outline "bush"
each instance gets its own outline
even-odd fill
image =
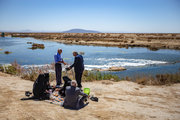
[[[6,74],[7,73],[12,75],[16,75],[17,74],[17,70],[16,67],[12,66],[9,66],[5,67]]]
[[[180,83],[180,71],[174,74],[158,74],[155,76],[150,76],[144,75],[138,76],[134,78],[127,77],[123,78],[120,79],[117,75],[110,74],[108,73],[104,73],[97,71],[89,71],[85,70],[83,73],[82,80],[84,81],[88,81],[105,80],[109,80],[118,81],[122,80],[133,81],[139,84],[146,85],[163,85],[176,83]],[[54,64],[52,64],[49,66],[38,68],[40,67],[34,67],[26,69],[23,69],[15,60],[11,65],[7,66],[0,65],[0,71],[10,74],[15,75],[21,76],[21,78],[28,80],[35,81],[40,73],[42,73],[47,72],[50,68],[50,70],[54,69]],[[54,72],[51,72],[50,75],[50,81],[54,81],[56,78],[56,76]],[[75,79],[73,74],[75,73],[72,71],[68,71],[69,73],[72,72],[72,74],[69,74],[70,79]],[[62,76],[66,75],[66,74],[63,70],[62,75]]]
[[[33,71],[31,73],[27,74],[22,74],[21,77],[23,79],[34,81],[36,80],[39,74],[37,72]]]
[[[4,72],[8,74],[16,75],[17,74],[17,70],[15,66],[10,65],[6,66],[0,65],[0,71]]]
[[[164,85],[169,84],[180,83],[180,72],[178,72],[174,74],[158,74],[154,77],[150,76],[146,76],[135,78],[135,82],[139,84],[146,85]]]
[[[4,72],[4,69],[2,65],[0,65],[0,71],[3,72]]]
[[[98,72],[88,71],[84,71],[83,76],[83,81],[88,81],[103,80],[108,80],[119,81],[120,79],[117,75],[109,74]]]

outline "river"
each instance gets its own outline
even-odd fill
[[[8,64],[13,62],[16,60],[18,64],[23,66],[32,65],[38,65],[51,64],[54,60],[54,55],[57,51],[58,48],[64,49],[62,55],[66,63],[72,64],[74,60],[72,55],[72,51],[84,52],[84,59],[85,69],[90,70],[96,68],[107,68],[113,66],[121,66],[126,68],[126,71],[112,72],[110,73],[116,74],[121,77],[139,75],[152,75],[166,73],[174,73],[180,70],[180,50],[173,50],[163,49],[155,51],[152,51],[146,48],[131,48],[125,49],[127,48],[109,47],[95,46],[73,45],[68,45],[52,41],[44,40],[39,40],[32,38],[3,37],[0,37],[0,64]],[[31,46],[31,44],[27,44],[27,42],[37,43],[46,45],[44,49],[34,49],[36,50],[29,49]],[[13,52],[10,54],[4,54],[4,51],[8,51]]]

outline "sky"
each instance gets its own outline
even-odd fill
[[[102,32],[128,33],[180,33],[180,0],[0,0],[0,31],[19,31],[50,32],[59,32],[71,29],[79,28],[81,29],[94,30]]]

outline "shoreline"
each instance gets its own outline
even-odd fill
[[[149,49],[155,51],[159,49],[171,49],[180,50],[180,33],[5,33],[5,36],[20,37],[32,37],[36,39],[48,40],[58,42],[65,44],[85,45],[101,46],[114,47],[124,48],[133,47],[144,47]]]
[[[149,74],[145,76],[145,74],[139,75],[141,74],[135,74],[131,76],[131,75],[120,76],[111,72],[117,72],[116,70],[120,68],[113,68],[113,67],[109,69],[115,69],[115,71],[107,70],[109,71],[93,70],[84,70],[82,78],[84,82],[100,81],[109,80],[116,82],[124,80],[129,81],[130,81],[141,84],[150,85],[163,85],[167,84],[180,83],[180,70],[178,67],[178,71],[173,73],[163,73]],[[50,75],[50,81],[54,81],[55,79],[54,65],[52,64],[47,65],[43,66],[42,65],[38,66],[24,66],[24,67],[20,65],[16,62],[15,62],[10,65],[0,65],[0,72],[1,72],[13,75],[18,76],[24,79],[32,81],[35,81],[38,75],[42,73],[49,73]],[[74,79],[74,70],[70,70],[72,71],[62,71],[62,76],[67,76],[68,74],[70,78],[73,79]],[[122,71],[122,67],[121,70],[118,72]],[[123,70],[125,70],[124,67]]]

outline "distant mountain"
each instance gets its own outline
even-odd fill
[[[72,29],[70,30],[64,31],[61,33],[101,33],[98,31],[91,30],[77,29]]]

